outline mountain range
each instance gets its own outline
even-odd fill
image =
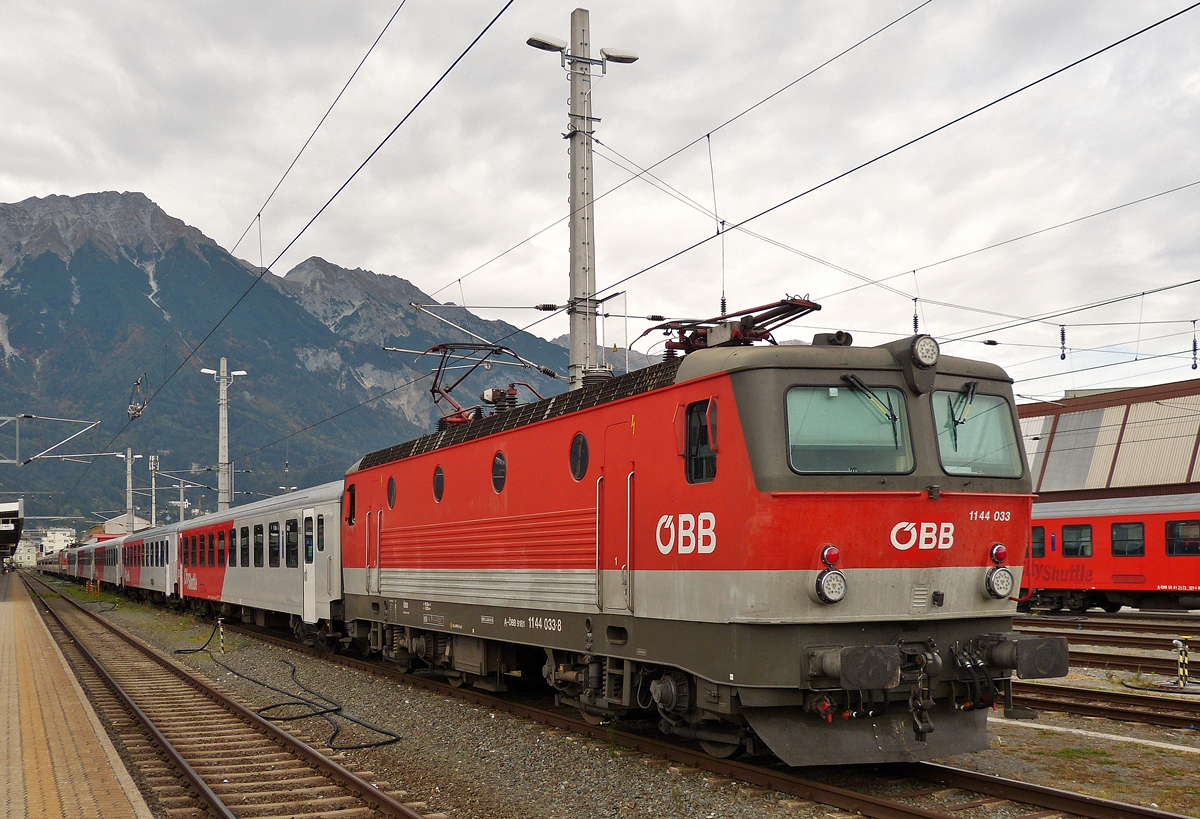
[[[92,453],[125,452],[159,456],[161,471],[212,469],[217,457],[217,385],[200,368],[216,369],[224,356],[231,370],[246,370],[229,389],[230,457],[235,460],[237,502],[334,479],[363,454],[431,431],[438,417],[429,393],[435,357],[385,351],[385,346],[419,351],[441,342],[499,338],[525,358],[565,375],[568,355],[563,346],[446,304],[435,311],[462,331],[411,305],[438,303],[402,277],[343,267],[313,256],[280,277],[238,259],[200,231],[171,216],[139,192],[32,198],[0,208],[0,416],[35,415],[19,422],[21,461],[83,428],[61,419],[102,421],[100,425],[49,454],[90,456],[73,460],[38,459],[26,465],[0,465],[0,498],[24,494],[28,516],[73,516],[75,527],[120,513],[125,507],[124,459]],[[465,405],[475,404],[482,388],[526,380],[545,396],[565,389],[565,381],[507,367],[474,373],[454,394]],[[147,460],[134,460],[137,514],[149,517]],[[17,459],[16,422],[0,425],[0,459]],[[179,491],[162,489],[172,478],[157,478],[159,521],[179,513],[167,504]],[[189,489],[188,502],[212,511],[216,489]],[[215,488],[215,471],[187,472],[187,479]]]

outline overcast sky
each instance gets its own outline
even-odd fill
[[[703,245],[626,283],[629,313],[705,317],[717,314],[723,279],[731,310],[807,293],[825,309],[780,335],[799,339],[832,327],[850,330],[858,343],[875,344],[911,333],[916,294],[922,329],[942,340],[947,353],[989,359],[1007,367],[1022,395],[1050,397],[1072,388],[1143,385],[1192,378],[1192,320],[1200,317],[1200,286],[1193,285],[1008,329],[996,325],[1200,278],[1200,185],[952,261],[954,257],[1200,180],[1200,12],[1199,8],[762,217]],[[1088,0],[725,2],[596,2],[590,3],[593,47],[631,48],[642,57],[635,65],[614,65],[595,86],[598,192],[620,185],[630,175],[598,154],[649,165],[711,132],[653,172],[696,208],[639,179],[596,203],[598,283],[604,287],[714,234],[713,188],[720,217],[730,225],[759,213],[1182,9],[1186,0]],[[399,2],[8,2],[0,13],[0,201],[108,190],[141,191],[167,210],[231,249]],[[534,31],[568,39],[571,3],[518,0],[274,269],[281,274],[310,255],[406,278],[442,299],[474,305],[524,306],[567,299],[567,229],[560,223],[493,263],[479,267],[567,213],[566,78],[556,56],[524,45]],[[262,217],[263,260],[270,262],[501,8],[504,3],[408,0]],[[908,17],[726,127],[718,126],[919,5]],[[480,314],[524,326],[545,314],[481,309]],[[565,332],[566,319],[555,316],[532,329],[549,338]],[[258,233],[253,232],[235,253],[258,263]],[[609,320],[605,338],[622,342],[623,322]],[[1066,323],[1067,359],[1059,360],[1060,323]],[[630,320],[631,337],[649,324]],[[866,286],[851,274],[888,283]]]

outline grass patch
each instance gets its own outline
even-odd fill
[[[1071,760],[1100,759],[1111,757],[1112,753],[1108,751],[1099,749],[1079,748],[1065,748],[1053,751],[1046,751],[1040,752],[1042,755]]]

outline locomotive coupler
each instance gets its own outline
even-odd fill
[[[922,672],[912,686],[909,699],[909,709],[912,716],[912,723],[915,739],[922,743],[926,741],[926,736],[934,731],[934,727],[928,713],[929,709],[933,708],[935,704],[930,695],[930,684],[929,677]]]

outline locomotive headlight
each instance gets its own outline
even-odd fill
[[[940,350],[938,343],[930,335],[920,335],[914,338],[911,347],[911,356],[914,363],[923,368],[933,367],[938,361]]]
[[[834,569],[826,569],[817,575],[815,587],[816,595],[821,602],[828,604],[834,604],[844,599],[847,591],[847,583],[844,575],[841,571]]]
[[[985,590],[988,596],[995,599],[1006,599],[1012,594],[1015,584],[1014,578],[1010,570],[1003,566],[993,566],[986,572],[984,583]]]

